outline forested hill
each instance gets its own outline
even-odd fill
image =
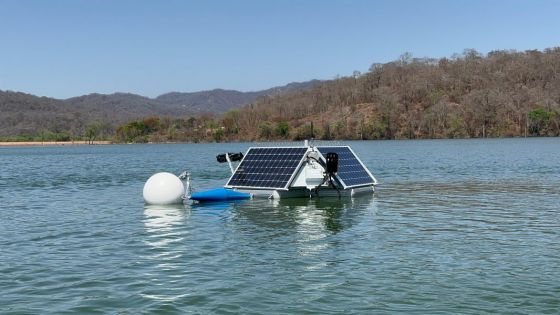
[[[398,60],[384,64],[373,64],[367,73],[354,72],[353,76],[322,82],[308,89],[275,95],[264,96],[238,110],[230,111],[218,118],[201,117],[175,120],[153,118],[131,122],[122,126],[117,130],[116,139],[122,141],[216,141],[298,139],[312,138],[325,139],[391,139],[556,136],[560,135],[560,48],[552,48],[541,51],[496,51],[483,55],[473,50],[466,50],[461,54],[442,59],[414,58],[409,54],[402,55]]]
[[[229,100],[236,104],[250,103],[218,115],[200,114],[205,107],[217,112],[232,108],[220,106],[229,91],[217,90],[196,95],[180,93],[171,93],[152,99],[126,94],[92,95],[62,101],[35,97],[19,93],[0,92],[0,131],[4,134],[8,132],[32,132],[24,128],[13,128],[24,120],[36,130],[67,130],[74,135],[84,135],[87,123],[95,122],[90,134],[114,135],[114,140],[126,142],[163,141],[187,141],[290,140],[309,138],[330,139],[389,139],[560,136],[560,48],[550,48],[543,51],[494,51],[484,55],[472,50],[443,59],[414,58],[409,54],[402,55],[398,60],[383,64],[373,64],[368,71],[328,81],[312,82],[264,91],[260,94],[241,94],[231,91]],[[131,99],[145,110],[134,112],[132,105],[128,105]],[[201,104],[193,110],[193,104]],[[123,117],[130,119],[125,123]]]
[[[156,98],[150,98],[128,93],[100,94],[91,94],[62,100],[9,91],[0,91],[0,136],[16,136],[21,135],[36,136],[40,133],[63,133],[74,138],[83,134],[88,124],[95,123],[102,127],[104,134],[112,135],[117,126],[132,120],[150,116],[162,116],[179,117],[212,114],[219,114],[252,102],[259,97],[267,95],[274,95],[308,88],[319,81],[314,80],[309,82],[295,83],[256,92],[243,92],[232,90],[215,89],[215,90],[187,93],[174,92],[162,95]]]
[[[414,58],[406,53],[396,61],[384,64],[373,64],[368,72],[325,82],[307,90],[271,97],[263,97],[237,113],[238,121],[231,131],[253,138],[277,138],[286,133],[277,127],[279,123],[287,122],[290,128],[289,136],[295,139],[310,136],[311,121],[314,127],[313,134],[316,138],[333,139],[393,139],[501,137],[534,136],[559,136],[560,129],[560,48],[553,48],[542,51],[496,51],[483,55],[473,50],[465,50],[462,54],[442,59]]]

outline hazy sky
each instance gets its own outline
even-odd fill
[[[292,82],[313,79],[330,79],[338,75],[349,75],[355,70],[366,72],[372,63],[393,61],[405,52],[411,52],[414,57],[443,57],[462,52],[466,48],[473,48],[483,53],[500,49],[526,50],[560,46],[560,1],[518,0],[468,0],[326,1],[281,0],[237,1],[142,1],[76,0],[60,1],[0,0],[0,90],[14,90],[45,96],[64,98],[90,93],[130,92],[152,97],[170,91],[193,91],[222,88],[246,91],[263,89]]]

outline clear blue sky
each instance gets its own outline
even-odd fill
[[[60,1],[0,0],[0,90],[14,90],[45,96],[64,98],[90,93],[130,92],[152,97],[170,91],[187,92],[217,88],[236,89],[244,91],[258,90],[295,81],[314,79],[330,79],[338,75],[349,75],[355,70],[366,72],[372,63],[393,61],[406,51],[417,57],[443,57],[462,52],[466,48],[473,48],[483,53],[504,49],[526,50],[560,46],[560,0],[544,0],[439,0],[343,1],[315,0],[164,1],[74,0]]]

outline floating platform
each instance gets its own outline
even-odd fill
[[[312,146],[306,141],[305,146],[283,147],[251,147],[244,155],[240,153],[229,153],[218,156],[218,162],[229,161],[232,174],[224,187],[230,190],[250,194],[255,197],[265,197],[275,199],[282,198],[336,196],[340,197],[366,193],[373,193],[378,182],[372,174],[349,146]],[[230,157],[234,157],[241,163],[234,169],[231,164]]]
[[[216,202],[223,201],[238,200],[249,199],[253,196],[251,194],[223,188],[214,189],[200,192],[193,193],[190,197],[191,200],[202,202]]]

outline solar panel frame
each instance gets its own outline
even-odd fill
[[[240,163],[237,166],[234,172],[230,177],[224,187],[227,188],[255,189],[258,190],[290,190],[288,188],[293,181],[298,172],[306,158],[306,154],[310,148],[299,146],[293,146],[291,147],[251,147],[248,149]],[[301,150],[301,157],[298,162],[293,168],[289,177],[284,186],[268,186],[270,187],[262,186],[238,185],[231,184],[232,179],[238,174],[238,171],[242,166],[245,167],[244,161],[245,162],[253,158],[253,155],[260,154],[259,149],[296,149]],[[276,160],[271,163],[278,163],[280,166],[283,161]],[[275,175],[277,176],[282,174],[270,174],[264,176],[270,176]],[[255,153],[248,154],[251,150],[255,150]],[[284,180],[276,180],[279,181],[284,182]],[[283,176],[287,176],[285,173]]]
[[[377,185],[378,183],[377,179],[373,175],[361,160],[349,146],[317,146],[317,150],[325,162],[327,160],[321,151],[321,149],[332,148],[344,148],[348,149],[353,156],[359,163],[363,169],[369,176],[372,180],[372,182],[352,185],[348,185],[341,177],[338,173],[340,173],[340,163],[339,166],[339,170],[336,174],[337,179],[343,184],[344,189],[352,188],[361,187],[372,185]],[[326,156],[328,149],[324,152]]]

